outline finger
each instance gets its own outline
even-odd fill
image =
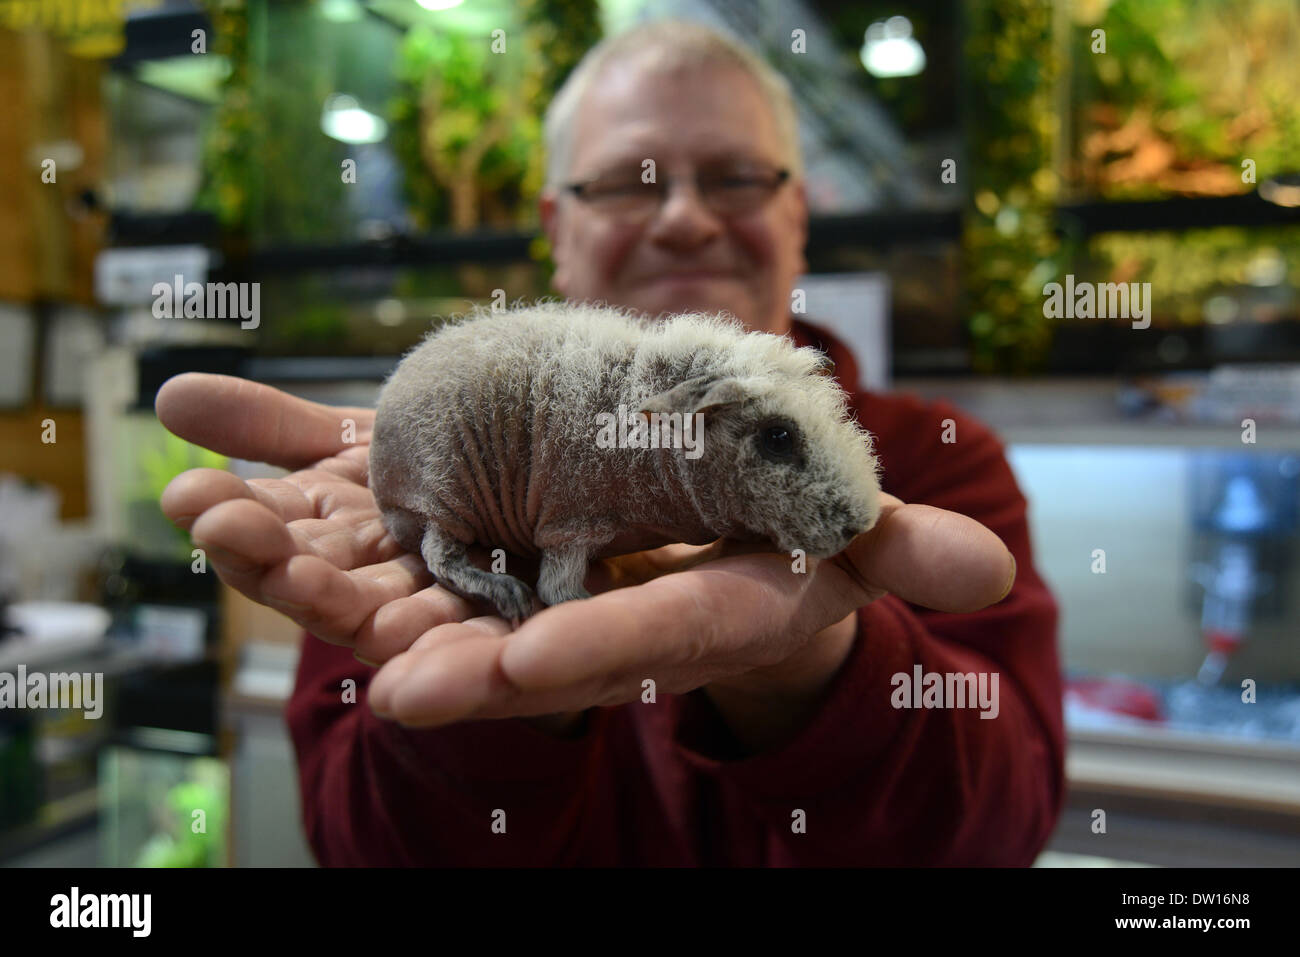
[[[443,646],[480,633],[504,637],[512,632],[511,624],[499,616],[477,616],[455,623],[458,627],[436,627],[429,630],[418,638],[409,648],[413,651],[424,651]]]
[[[242,480],[222,470],[198,469],[179,474],[162,492],[161,508],[175,524],[192,532],[198,517],[228,502],[247,501],[264,507],[281,523],[287,525],[300,553],[316,554],[344,570],[391,560],[404,552],[388,533],[367,489],[337,479],[305,489],[291,482],[275,479]],[[267,564],[274,557],[258,551],[268,538],[278,538],[264,512],[244,509],[225,509],[208,517],[196,546],[213,546],[227,553],[228,565]]]
[[[785,556],[757,554],[724,559],[580,601],[561,603],[529,619],[506,643],[500,664],[509,682],[527,692],[603,680],[608,692],[630,679],[654,678],[665,691],[688,690],[710,680],[777,662],[790,650],[782,643],[798,640],[791,623],[813,576],[791,576]],[[808,618],[811,632],[831,623],[834,617],[824,622]]]
[[[721,539],[707,545],[699,546],[682,543],[666,545],[659,548],[603,559],[592,564],[584,584],[592,594],[645,583],[659,577],[728,555],[760,550],[772,551],[772,545],[749,545]]]
[[[271,510],[284,522],[321,516],[317,504],[296,484],[277,479],[254,479],[246,481],[227,471],[208,468],[197,468],[180,473],[167,484],[160,498],[160,507],[173,523],[187,531],[202,513],[223,502],[236,499],[247,499],[257,501]]]
[[[252,499],[237,498],[219,503],[203,512],[192,524],[190,531],[192,543],[204,551],[208,560],[228,584],[256,600],[261,600],[261,581],[268,569],[306,550],[282,519],[264,505]]]
[[[744,542],[721,538],[706,545],[672,544],[655,549],[602,559],[593,563],[583,583],[592,594],[645,583],[661,576],[688,569],[704,563],[735,555],[776,552],[775,546],[769,542]]]
[[[262,503],[287,521],[289,517],[308,517],[311,513],[310,504],[300,493],[290,501],[281,501],[280,497],[264,494],[230,472],[208,468],[186,470],[174,477],[164,489],[160,498],[160,508],[172,523],[185,530],[190,530],[195,520],[209,509],[223,502],[235,499],[251,499]]]
[[[302,399],[269,386],[236,377],[201,373],[186,373],[165,381],[155,400],[155,409],[161,423],[177,436],[217,452],[242,459],[268,463],[294,471],[344,451],[344,419],[354,420],[357,444],[368,444],[375,410],[356,407],[332,407]]]
[[[358,630],[354,644],[356,654],[366,661],[381,664],[408,650],[427,633],[441,625],[469,620],[474,613],[474,605],[469,601],[437,585],[432,585],[382,605],[371,619]],[[413,555],[408,558],[418,561]]]
[[[407,555],[392,561],[344,572],[321,558],[311,555],[297,555],[265,571],[260,580],[260,601],[285,614],[312,634],[329,643],[355,647],[361,637],[374,638],[371,632],[373,616],[388,603],[412,595],[433,581],[418,557]]]
[[[363,621],[384,603],[411,594],[433,581],[420,557],[408,555],[374,565],[362,565],[346,573],[325,557],[314,553],[313,547],[262,504],[251,500],[231,500],[208,510],[192,525],[191,538],[202,549],[222,580],[246,595],[281,612],[322,639],[334,643],[350,642]],[[345,527],[337,536],[342,548],[349,548],[351,536]]]
[[[319,556],[344,571],[393,559],[407,553],[391,536],[378,515],[367,517],[358,516],[350,521],[342,518],[296,520],[288,524],[290,532],[302,546],[301,552]]]
[[[508,640],[498,626],[506,623],[496,618],[480,618],[471,622],[452,624],[436,629],[438,640],[414,648],[388,662],[372,679],[367,690],[369,704],[376,713],[410,727],[428,727],[469,719],[488,719],[582,710],[598,702],[593,686],[526,692],[512,685],[501,669],[500,655]]]
[[[425,727],[448,723],[470,715],[487,701],[514,697],[518,694],[502,677],[498,662],[504,638],[464,624],[443,625],[460,639],[434,648],[407,651],[385,664],[372,679],[367,690],[368,702],[376,713],[412,727]]]
[[[340,478],[345,483],[355,487],[367,488],[369,476],[369,445],[367,436],[367,443],[352,445],[327,458],[315,462],[311,467],[293,472],[283,477],[284,481],[310,486],[325,483],[335,484]]]
[[[256,601],[275,608],[318,637],[335,644],[352,644],[366,660],[382,662],[401,652],[429,628],[470,617],[474,608],[464,599],[432,584],[433,579],[421,557],[403,552],[376,516],[348,524],[338,520],[298,519],[287,524],[258,498],[236,498],[223,501],[203,512],[191,527],[191,536],[223,581]],[[244,483],[228,473],[213,470],[210,494],[217,496],[241,492],[252,496],[263,490],[246,488]],[[296,557],[312,557],[322,564],[300,561],[287,564]],[[284,509],[285,497],[273,502]]]
[[[283,479],[257,478],[247,480],[247,484],[259,501],[276,511],[286,522],[315,518],[324,519],[373,516],[377,518],[379,514],[373,495],[367,488],[325,473],[310,470],[291,474]],[[314,474],[320,477],[314,479],[305,478]]]
[[[921,504],[905,504],[890,496],[875,527],[858,538],[832,562],[849,571],[862,586],[880,588],[914,604],[944,612],[963,613],[981,609],[1002,599],[1009,592],[1015,576],[1015,559],[997,535],[976,520],[958,513]]]

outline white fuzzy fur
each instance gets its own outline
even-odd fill
[[[830,555],[877,521],[880,489],[870,436],[847,416],[847,397],[825,372],[826,360],[817,350],[796,348],[788,338],[750,331],[730,317],[688,313],[661,321],[641,319],[625,309],[561,302],[541,302],[496,312],[480,308],[435,330],[400,362],[381,393],[371,453],[370,483],[390,531],[405,548],[422,553],[437,578],[463,594],[487,598],[511,618],[525,615],[531,595],[521,581],[471,568],[463,547],[475,543],[514,554],[543,556],[538,591],[546,604],[582,596],[581,575],[589,559],[680,541],[702,544],[720,537],[770,541],[778,550]],[[703,455],[693,462],[679,449],[599,448],[596,439],[598,413],[639,405],[687,380],[728,381],[748,399],[704,411]],[[756,435],[774,419],[798,428],[801,467],[771,463],[758,453]]]

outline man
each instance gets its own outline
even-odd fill
[[[667,21],[608,39],[587,55],[547,112],[550,181],[540,207],[557,266],[554,284],[565,297],[622,304],[653,315],[685,310],[728,310],[753,327],[827,349],[882,460],[886,505],[879,524],[839,555],[792,574],[790,557],[733,545],[673,546],[592,566],[589,600],[560,604],[512,628],[435,585],[418,557],[404,553],[385,533],[364,479],[371,410],[321,407],[236,378],[186,375],[164,385],[157,413],[170,430],[221,452],[301,470],[282,480],[242,481],[226,473],[199,469],[176,478],[161,504],[205,549],[222,579],[308,629],[288,719],[297,750],[305,825],[321,864],[1030,864],[1048,839],[1063,801],[1064,738],[1055,637],[1057,606],[1033,567],[1023,499],[994,435],[948,404],[859,391],[852,354],[830,336],[789,316],[791,286],[803,270],[807,215],[788,89],[748,51],[701,27]],[[927,698],[903,686],[929,675],[977,677],[994,700]],[[356,420],[357,444],[339,442],[343,418]]]

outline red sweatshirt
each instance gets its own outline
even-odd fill
[[[558,739],[517,719],[469,721],[433,729],[408,729],[373,715],[364,699],[373,672],[344,649],[306,635],[287,718],[296,751],[305,831],[322,866],[629,865],[1030,865],[1049,838],[1063,803],[1065,741],[1056,638],[1058,607],[1034,567],[1023,498],[994,433],[950,404],[907,395],[859,391],[856,364],[848,349],[828,333],[795,320],[792,339],[828,351],[862,425],[875,435],[884,489],[906,502],[923,503],[970,515],[998,534],[1017,559],[1018,579],[1006,599],[975,614],[948,614],[918,608],[890,594],[859,610],[856,645],[826,691],[819,710],[792,740],[770,752],[744,757],[703,690],[590,710],[580,738]],[[977,708],[894,708],[892,675],[922,673],[998,672],[999,714],[990,721]],[[341,682],[356,680],[357,704],[342,704]],[[947,418],[955,424],[956,442],[941,442]],[[496,810],[505,811],[506,833],[493,833]],[[803,811],[804,833],[793,833],[796,809]]]

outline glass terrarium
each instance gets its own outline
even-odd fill
[[[1300,112],[1291,93],[1300,82],[1300,11],[1289,0],[1254,0],[1239,4],[1209,4],[1186,0],[1099,0],[1072,5],[1062,97],[1068,106],[1063,115],[1058,170],[1063,200],[1081,212],[1067,214],[1058,277],[1071,273],[1079,283],[1146,284],[1154,333],[1145,339],[1161,343],[1153,361],[1169,366],[1238,359],[1294,359],[1300,273],[1300,227],[1277,216],[1276,184],[1289,182],[1300,168]],[[1075,338],[1103,325],[1127,329],[1127,316],[1096,315],[1067,322]],[[1146,212],[1132,205],[1124,217],[1106,216],[1105,204],[1145,202],[1152,218],[1183,226],[1136,230]],[[1084,228],[1090,215],[1118,229]]]
[[[223,469],[227,467],[227,457],[184,441],[165,429],[151,412],[130,412],[114,418],[113,465],[124,511],[121,517],[124,541],[129,543],[133,554],[142,558],[191,562],[193,546],[187,533],[173,525],[162,511],[160,505],[162,492],[174,477],[187,470],[201,467]]]
[[[227,767],[220,759],[210,756],[210,736],[172,730],[136,729],[132,734],[132,743],[118,743],[104,749],[100,756],[101,865],[109,867],[221,867],[226,865],[229,776]]]
[[[1035,507],[1031,516],[1038,566],[1060,604],[1062,662],[1067,677],[1066,716],[1072,731],[1138,732],[1153,735],[1192,734],[1239,746],[1258,744],[1300,749],[1300,609],[1295,600],[1300,573],[1300,449],[1294,445],[1245,451],[1229,447],[1181,446],[1172,441],[1163,446],[1014,445],[1009,454],[1022,488]]]

